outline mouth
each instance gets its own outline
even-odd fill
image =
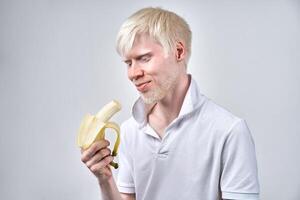
[[[136,84],[135,85],[136,87],[139,92],[146,92],[144,91],[148,90],[150,84],[148,84],[152,81],[146,81],[148,82],[144,82]]]

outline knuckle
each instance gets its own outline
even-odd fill
[[[90,167],[90,170],[94,173],[95,173],[99,170],[98,169],[97,165],[94,165]]]
[[[100,144],[99,146],[99,142],[95,142],[92,147],[92,152],[97,152],[95,151],[99,150]]]
[[[81,159],[81,160],[84,164],[87,160],[86,156],[82,156]]]
[[[100,150],[99,153],[102,159],[105,155],[105,151],[104,150]]]
[[[104,149],[100,151],[102,157],[104,157],[110,154],[109,150],[108,149]]]
[[[106,165],[110,163],[113,159],[112,160],[112,156],[107,156],[105,159]]]
[[[102,140],[95,142],[94,151],[95,152],[101,149],[103,145],[102,142]]]
[[[93,163],[91,162],[87,162],[85,163],[88,168],[91,168]]]

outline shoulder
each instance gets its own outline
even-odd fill
[[[203,120],[218,133],[227,135],[230,134],[231,130],[235,127],[240,124],[246,124],[245,120],[234,114],[230,111],[224,107],[207,98],[207,100],[203,106],[203,107],[200,112],[201,114],[201,119]]]

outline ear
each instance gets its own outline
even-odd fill
[[[186,56],[186,52],[184,44],[180,41],[179,40],[176,44],[176,60],[179,62],[184,60]]]

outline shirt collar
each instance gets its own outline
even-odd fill
[[[201,97],[204,96],[201,94],[197,84],[195,80],[191,77],[191,81],[187,92],[185,97],[180,111],[178,117],[180,117],[190,113],[199,107],[200,107],[204,100],[205,99]],[[144,103],[141,97],[139,97],[134,104],[132,110],[132,115],[135,120],[140,126],[141,127],[145,126],[147,123],[147,115],[148,113],[155,104],[148,105]],[[189,76],[191,76],[190,73]]]

